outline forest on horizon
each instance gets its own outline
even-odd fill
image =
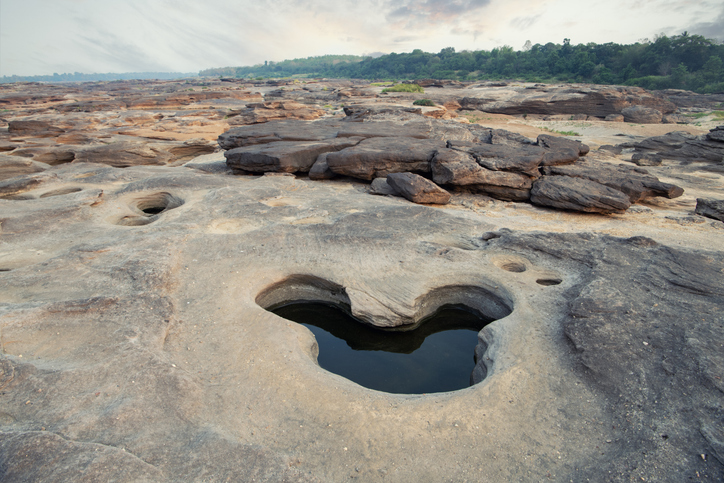
[[[645,39],[634,44],[594,43],[573,45],[568,38],[561,44],[531,44],[529,40],[519,52],[508,46],[489,50],[456,52],[452,47],[444,48],[438,53],[428,53],[418,49],[408,53],[392,53],[375,58],[347,55],[330,55],[271,62],[250,66],[208,69],[200,72],[199,76],[212,76],[256,79],[290,77],[354,78],[372,80],[396,80],[430,78],[474,81],[511,79],[535,82],[570,82],[640,86],[650,90],[673,89],[685,89],[701,93],[724,93],[724,45],[715,40],[685,33],[669,37],[662,34],[651,41]]]

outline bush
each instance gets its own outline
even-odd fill
[[[436,105],[432,100],[428,99],[418,99],[413,102],[413,105],[421,106],[425,106],[432,107]]]
[[[424,93],[424,89],[420,86],[416,84],[398,84],[388,88],[382,89],[382,93],[393,92],[404,92],[413,93],[415,92]]]

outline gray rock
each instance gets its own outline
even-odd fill
[[[675,198],[683,195],[683,189],[672,184],[662,182],[643,169],[622,165],[615,166],[605,163],[582,159],[577,164],[566,166],[551,166],[542,168],[544,174],[549,175],[574,177],[591,180],[624,193],[629,197],[631,204],[648,198],[657,196],[669,198]]]
[[[235,127],[221,134],[218,139],[218,143],[221,148],[226,150],[250,145],[263,144],[279,141],[321,141],[336,137],[341,122],[336,120],[328,121],[304,122],[288,120],[284,121],[271,121],[267,123]]]
[[[626,195],[619,191],[590,180],[565,176],[544,176],[534,182],[530,194],[530,200],[533,204],[561,209],[594,213],[621,213],[630,207],[631,203]]]
[[[605,116],[604,120],[610,122],[624,122],[624,116],[621,114],[617,113],[613,113]]]
[[[529,172],[536,169],[544,158],[545,152],[542,148],[535,146],[520,146],[477,144],[473,144],[466,146],[460,143],[456,144],[449,144],[454,149],[459,149],[472,154],[481,166],[491,170],[500,171]]]
[[[624,117],[625,122],[647,124],[657,124],[662,122],[662,114],[659,110],[638,105],[625,108],[621,110],[621,113]]]
[[[382,137],[392,137],[401,138],[405,137],[421,139],[427,139],[430,133],[430,129],[428,124],[421,122],[402,123],[389,121],[358,122],[345,123],[340,126],[337,137],[361,137],[365,138]]]
[[[487,185],[512,188],[520,190],[530,190],[533,179],[537,176],[531,174],[490,170],[479,165],[471,154],[451,149],[442,149],[434,156],[431,166],[433,179],[437,184],[446,185],[468,186],[475,185]]]
[[[667,114],[663,115],[662,119],[662,123],[669,124],[686,124],[690,121],[686,117],[679,114]]]
[[[496,97],[494,92],[486,93],[489,97],[482,98],[466,97],[459,101],[463,109],[514,115],[533,114],[553,115],[562,114],[574,115],[579,114],[603,118],[608,115],[621,113],[622,109],[634,105],[652,108],[664,113],[675,112],[676,106],[665,97],[653,95],[642,88],[618,86],[594,86],[549,87],[532,93],[524,88],[513,88],[509,86]]]
[[[353,106],[345,106],[343,110],[346,116],[345,121],[362,121],[373,116],[377,116],[381,114],[392,114],[401,112],[418,115],[422,116],[422,110],[418,108],[385,107]]]
[[[579,141],[570,140],[566,138],[544,134],[540,134],[537,139],[537,144],[546,149],[543,160],[541,162],[541,166],[550,166],[567,164],[571,164],[578,160],[579,156],[583,156],[589,152],[590,148]]]
[[[447,204],[451,197],[450,193],[441,188],[431,181],[417,174],[407,172],[405,173],[390,173],[387,177],[387,182],[398,194],[415,203],[428,204]]]
[[[724,143],[724,126],[718,126],[705,135],[707,140],[712,141],[720,142]]]
[[[533,141],[520,134],[501,129],[493,129],[490,133],[490,140],[485,142],[496,145],[505,145],[514,147],[518,147],[522,145],[534,145]]]
[[[309,175],[310,179],[316,180],[331,179],[337,176],[336,174],[329,169],[326,159],[328,153],[321,153],[317,158],[313,165],[309,171]]]
[[[371,180],[377,177],[386,177],[389,173],[402,172],[410,172],[429,173],[431,160],[437,151],[446,147],[445,142],[423,139],[417,139],[409,137],[374,137],[364,140],[355,146],[327,155],[327,162],[330,169],[337,174],[367,180]]]
[[[370,190],[371,194],[380,195],[398,195],[398,192],[387,183],[387,178],[376,178],[371,181]]]
[[[699,215],[715,219],[724,222],[724,200],[720,200],[704,198],[697,198],[697,204],[694,212]]]
[[[661,156],[655,154],[645,153],[634,153],[631,158],[631,162],[639,166],[659,166],[662,164],[662,160]]]
[[[531,189],[521,188],[515,188],[503,186],[481,184],[470,186],[473,192],[485,195],[495,199],[506,201],[524,202],[529,200],[530,198]]]
[[[292,142],[284,141],[274,142],[257,146],[248,146],[231,149],[224,153],[229,167],[246,172],[261,173],[269,172],[292,173],[299,172],[306,173],[310,170],[320,154],[336,151],[356,145],[360,140],[359,138],[346,138],[315,142]]]

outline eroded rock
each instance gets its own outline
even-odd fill
[[[233,169],[249,172],[261,173],[268,172],[283,172],[287,173],[304,172],[309,172],[319,155],[344,149],[358,144],[362,138],[338,138],[326,141],[316,142],[298,142],[280,141],[264,144],[260,146],[248,146],[231,149],[223,153],[227,161],[227,165]]]
[[[549,175],[564,176],[587,179],[612,188],[626,194],[633,203],[652,197],[659,196],[669,198],[677,198],[683,194],[683,189],[670,183],[663,183],[643,169],[620,165],[616,166],[587,160],[582,160],[574,165],[566,166],[552,166],[543,168],[544,174]]]
[[[630,207],[631,203],[628,197],[622,192],[588,179],[563,176],[544,176],[534,182],[530,194],[530,200],[534,204],[568,210],[605,214],[612,213],[622,213]]]
[[[355,146],[340,151],[328,154],[327,163],[331,171],[339,175],[349,176],[366,180],[371,180],[377,177],[386,177],[389,173],[404,172],[429,173],[431,160],[437,151],[446,147],[444,142],[425,139],[419,139],[404,137],[375,137],[364,140]]]
[[[695,213],[704,216],[724,222],[724,200],[720,200],[704,198],[698,198],[696,206]]]
[[[391,173],[387,175],[387,183],[400,195],[415,203],[428,204],[447,204],[450,200],[450,193],[441,188],[431,181],[417,174],[411,173]]]

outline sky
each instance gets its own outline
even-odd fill
[[[715,0],[280,0],[0,0],[0,75],[46,75],[55,73],[194,72],[207,68],[248,65],[295,58],[329,54],[403,53],[418,49],[435,53],[447,47],[463,50],[485,50],[508,45],[519,51],[528,39],[534,44],[559,43],[568,37],[572,44],[613,42],[627,44],[662,34],[674,36],[685,31],[724,41],[724,1]]]

